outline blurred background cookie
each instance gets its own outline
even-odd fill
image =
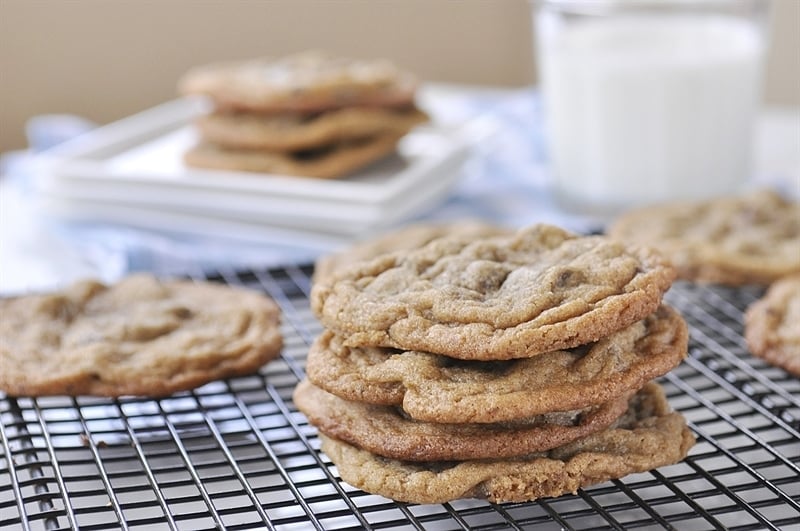
[[[252,149],[262,149],[276,151],[298,151],[336,142],[353,141],[381,134],[404,134],[417,124],[428,121],[428,116],[416,107],[390,108],[352,107],[311,115],[286,113],[277,114],[237,113],[214,112],[196,119],[195,125],[201,137],[207,142],[231,148]]]
[[[640,208],[621,215],[609,228],[608,235],[628,243],[653,246],[663,253],[678,271],[679,278],[694,281],[732,285],[755,284],[767,285],[777,279],[800,270],[800,203],[783,197],[775,192],[765,190],[745,194],[692,202],[680,201]]]
[[[203,96],[211,100],[214,111],[195,122],[201,143],[186,154],[185,161],[188,166],[322,178],[335,178],[345,176],[393,152],[399,140],[415,126],[428,120],[428,116],[415,106],[415,96],[418,83],[416,76],[387,60],[377,59],[371,60],[340,57],[320,51],[309,51],[275,59],[262,59],[199,67],[188,72],[179,82],[179,92],[185,95]]]
[[[279,113],[286,112],[313,113],[353,106],[404,107],[412,104],[418,83],[415,76],[385,59],[358,59],[343,57],[316,50],[312,50],[278,58],[264,58],[224,64],[201,66],[189,71],[179,82],[179,90],[183,95],[202,94],[211,97],[217,108]]]
[[[772,364],[782,368],[800,378],[800,273],[779,280],[772,284],[763,298],[750,305],[745,315],[745,337],[751,352]]]
[[[199,168],[222,169],[317,178],[335,178],[343,176],[393,152],[399,139],[398,135],[391,134],[374,136],[356,141],[338,143],[312,149],[289,151],[279,151],[232,149],[208,143],[200,143],[186,152],[184,160],[187,164]]]

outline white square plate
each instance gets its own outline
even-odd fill
[[[36,186],[45,206],[56,216],[142,225],[141,215],[165,216],[183,220],[180,230],[192,232],[192,219],[198,220],[196,232],[207,231],[212,219],[266,231],[270,226],[336,235],[360,236],[418,213],[442,200],[456,182],[470,147],[490,133],[490,122],[478,119],[455,129],[428,125],[419,127],[402,139],[396,154],[372,165],[347,179],[325,180],[277,175],[189,168],[182,161],[183,152],[196,140],[191,120],[206,109],[205,101],[180,98],[93,131],[43,154]]]

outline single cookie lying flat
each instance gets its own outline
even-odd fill
[[[671,412],[661,389],[657,384],[650,383],[631,400],[629,410],[610,428],[549,451],[520,458],[451,462],[445,461],[421,463],[387,459],[321,434],[322,450],[336,466],[342,480],[364,491],[400,501],[415,503],[443,503],[462,498],[484,498],[494,502],[519,502],[576,492],[579,488],[678,462],[685,457],[694,443],[694,438],[680,413]]]
[[[783,368],[788,372],[800,377],[800,274],[784,278],[771,285],[764,297],[751,305],[745,315],[745,337],[751,352],[772,364]]]
[[[113,397],[124,395],[162,396],[199,386],[212,380],[250,373],[278,355],[282,344],[279,322],[280,313],[276,303],[259,293],[215,284],[184,281],[160,281],[150,275],[131,275],[110,287],[94,281],[81,281],[55,293],[24,296],[0,300],[0,389],[11,395],[96,395]]]
[[[764,191],[741,196],[720,198],[699,202],[680,202],[634,210],[620,217],[609,229],[610,236],[629,243],[652,245],[661,251],[677,268],[679,277],[687,280],[731,285],[758,284],[766,285],[779,278],[800,270],[800,204],[787,200],[772,192]]]
[[[201,143],[184,153],[184,162],[189,166],[200,168],[253,172],[293,176],[331,179],[342,177],[384,157],[394,151],[398,142],[402,135],[394,134],[385,134],[369,138],[335,144],[323,149],[294,152],[273,152],[257,150],[228,149],[211,144]]]
[[[311,307],[324,326],[342,336],[346,346],[380,346],[437,353],[461,359],[494,360],[520,358],[594,342],[655,312],[674,277],[674,271],[658,254],[645,248],[629,247],[600,236],[581,237],[552,226],[538,225],[513,234],[477,240],[455,236],[436,239],[421,249],[392,253],[353,265],[335,275],[334,280],[314,283],[311,294]]]
[[[343,400],[316,387],[307,380],[302,380],[295,389],[294,401],[298,408],[319,431],[331,437],[357,446],[374,454],[395,459],[414,461],[464,460],[515,457],[548,450],[606,428],[627,410],[628,396],[606,403],[576,411],[543,414],[513,423],[479,424],[453,424],[420,422],[406,418],[399,409],[389,406],[380,406]]]
[[[386,233],[362,242],[336,253],[323,256],[316,261],[314,269],[314,282],[319,282],[348,265],[359,261],[368,260],[389,252],[416,249],[422,247],[435,239],[445,236],[461,236],[469,238],[480,238],[493,236],[514,234],[512,230],[507,228],[486,222],[470,219],[444,222],[415,223]]]
[[[688,333],[685,321],[671,308],[662,305],[654,314],[593,344],[543,354],[530,358],[494,362],[464,361],[427,353],[394,351],[389,349],[345,347],[338,337],[327,331],[320,334],[309,350],[306,369],[308,378],[317,386],[344,399],[377,404],[401,406],[408,416],[419,421],[458,423],[491,423],[525,418],[550,412],[575,410],[610,401],[640,388],[647,382],[666,373],[680,363],[687,353]]]
[[[309,51],[278,59],[265,58],[224,64],[202,66],[189,71],[179,82],[179,91],[186,95],[204,95],[212,98],[218,109],[248,110],[260,112],[316,112],[356,105],[363,106],[406,106],[412,103],[418,82],[415,76],[386,60],[361,60],[334,56],[321,51]]]
[[[419,124],[428,121],[428,116],[415,108],[405,109],[347,108],[310,116],[294,114],[264,115],[241,113],[213,113],[199,117],[194,123],[204,142],[235,149],[261,149],[269,151],[291,151],[304,150],[346,141],[356,140],[388,133],[403,135]]]

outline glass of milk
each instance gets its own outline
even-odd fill
[[[554,192],[564,207],[590,215],[611,216],[625,208],[674,199],[698,199],[734,192],[751,178],[754,118],[758,109],[766,44],[768,0],[534,0],[536,44]]]

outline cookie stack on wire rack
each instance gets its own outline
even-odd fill
[[[309,51],[278,59],[263,59],[199,67],[188,72],[178,83],[181,94],[210,97],[214,110],[194,123],[201,141],[185,154],[185,162],[191,167],[232,170],[321,178],[338,178],[350,174],[395,151],[398,141],[415,126],[428,120],[428,116],[415,106],[416,76],[385,60],[360,60],[335,56],[319,51]]]
[[[319,430],[323,452],[333,461],[343,480],[366,491],[404,502],[440,503],[462,498],[485,498],[494,502],[523,501],[575,492],[578,488],[681,461],[695,441],[681,414],[671,411],[660,386],[652,381],[678,365],[687,353],[687,327],[681,316],[660,301],[676,274],[656,253],[596,236],[578,236],[552,226],[536,225],[511,234],[442,236],[419,248],[388,253],[343,266],[316,279],[311,294],[312,309],[326,327],[309,350],[306,379],[295,388],[294,403]]]

